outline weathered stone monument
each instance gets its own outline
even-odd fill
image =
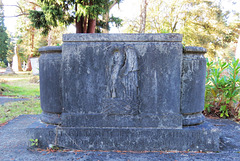
[[[204,57],[205,49],[198,47],[182,47],[182,35],[178,34],[65,34],[63,38],[63,47],[44,47],[39,49],[41,54],[40,61],[40,79],[41,105],[43,112],[41,116],[41,121],[36,121],[28,130],[29,138],[38,139],[40,147],[46,147],[51,144],[67,148],[73,148],[87,150],[133,150],[137,151],[176,150],[209,150],[213,151],[219,149],[219,137],[217,131],[209,124],[204,122],[204,118],[201,113],[204,107],[206,61]]]
[[[17,45],[15,45],[14,50],[14,54],[12,64],[12,70],[15,72],[22,71],[22,68],[20,58],[18,54],[19,52],[18,53],[18,49]]]
[[[30,58],[32,69],[32,74],[35,75],[39,75],[39,58],[37,57],[32,57],[34,58]]]
[[[11,67],[9,63],[8,62],[8,67],[7,67],[5,72],[2,74],[16,74]]]

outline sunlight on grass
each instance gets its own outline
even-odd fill
[[[0,107],[0,124],[8,121],[11,120],[20,115],[27,114],[40,114],[42,111],[40,105],[40,100],[38,99],[30,99],[30,100],[15,102],[10,102],[5,104],[1,106]]]
[[[23,74],[13,75],[1,75],[0,78],[0,94],[7,96],[13,96],[20,97],[29,98],[29,100],[14,102],[5,103],[4,105],[0,106],[0,124],[1,124],[10,120],[11,120],[20,115],[27,114],[40,114],[42,111],[40,105],[40,100],[35,98],[40,96],[40,90],[39,83],[30,83],[33,82],[38,82],[35,80],[38,80],[38,76],[34,76],[24,73]],[[31,81],[34,80],[36,81]]]
[[[32,78],[32,76],[28,75],[14,75],[12,76],[7,76],[1,77],[0,87],[4,88],[3,89],[2,91],[2,95],[10,96],[25,97],[39,97],[40,95],[40,88],[38,83],[30,83],[30,81]]]
[[[18,85],[14,84],[16,85],[12,86],[7,84],[1,84],[1,86],[6,88],[7,90],[3,92],[3,95],[13,96],[24,97],[38,97],[40,96],[39,87],[40,86],[32,85],[28,84],[26,89],[26,84],[24,87],[24,84]]]

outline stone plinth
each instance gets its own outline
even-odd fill
[[[146,128],[133,128],[129,127],[121,128],[116,127],[112,128],[102,127],[79,127],[75,128],[71,127],[65,127],[50,125],[45,124],[38,121],[31,125],[28,129],[28,138],[39,138],[39,147],[46,148],[51,144],[71,149],[92,150],[111,150],[134,151],[154,151],[175,150],[184,151],[188,150],[193,151],[219,151],[219,142],[218,131],[212,126],[206,123],[200,125],[183,127],[182,129],[170,129]]]
[[[48,59],[42,59],[43,63],[40,63],[40,80],[41,78],[41,71],[46,74],[48,70],[54,68],[54,72],[42,77],[41,102],[46,103],[41,105],[44,112],[53,115],[57,113],[54,109],[58,109],[59,119],[58,126],[49,126],[54,122],[41,120],[49,124],[37,122],[28,128],[29,138],[38,138],[41,147],[46,147],[50,144],[55,144],[63,147],[90,150],[132,150],[139,151],[146,150],[150,151],[163,150],[218,150],[219,146],[217,131],[210,125],[203,123],[202,115],[200,113],[204,105],[204,93],[205,63],[203,55],[206,51],[197,52],[199,48],[192,48],[183,50],[182,42],[182,35],[178,34],[68,34],[63,36],[63,44],[60,64],[50,64]],[[52,93],[46,91],[54,89]],[[46,57],[48,52],[44,51]],[[54,80],[52,83],[48,80]],[[54,74],[57,71],[58,75]]]
[[[16,74],[10,66],[9,66],[5,69],[7,70],[3,73],[6,74]]]

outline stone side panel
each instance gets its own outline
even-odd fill
[[[118,125],[118,120],[126,122],[125,118],[133,116],[141,117],[143,115],[153,118],[160,115],[164,121],[159,120],[155,127],[170,128],[181,128],[180,99],[181,73],[182,45],[180,40],[182,35],[176,34],[152,35],[152,34],[144,36],[140,34],[132,35],[126,34],[116,35],[111,33],[107,42],[106,35],[92,35],[87,40],[86,35],[83,34],[69,35],[64,35],[63,42],[62,64],[63,84],[63,114],[62,125],[69,127],[80,127],[84,125],[78,121],[78,114],[90,123],[91,121],[90,117],[94,115],[100,116],[104,119],[113,115],[118,119],[112,120]],[[174,126],[169,127],[170,124],[163,124],[163,122],[171,122],[170,118],[176,123]],[[108,128],[107,121],[100,126]],[[138,122],[132,121],[134,125],[141,126]],[[168,118],[168,114],[176,116]]]

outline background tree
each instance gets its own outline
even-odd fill
[[[14,49],[15,43],[13,41],[9,41],[8,50],[7,55],[7,59],[8,63],[12,64],[12,62],[14,54]]]
[[[19,7],[18,14],[19,15],[21,15],[17,21],[17,26],[18,24],[17,30],[18,30],[16,34],[19,39],[17,46],[19,46],[19,48],[24,47],[25,54],[27,54],[27,60],[24,60],[27,62],[27,66],[26,70],[29,71],[33,70],[32,69],[31,65],[30,58],[34,56],[37,50],[35,47],[35,40],[37,32],[36,30],[31,24],[28,18],[27,17],[29,13],[27,12],[31,9],[32,10],[36,10],[39,6],[36,1],[37,0],[20,0],[18,4],[18,9]],[[20,51],[22,50],[17,50]],[[20,55],[22,55],[21,53]],[[23,60],[23,57],[22,58]]]
[[[181,27],[178,31],[184,35],[183,40],[187,45],[203,46],[208,49],[207,56],[211,59],[215,59],[216,57],[220,57],[226,60],[231,60],[234,56],[234,51],[235,49],[231,47],[236,41],[236,32],[232,25],[228,21],[228,17],[230,12],[224,12],[220,7],[219,3],[214,3],[214,1],[202,1],[201,3],[197,3],[193,6],[191,6],[191,14],[187,13],[184,17],[184,21]]]
[[[0,0],[0,61],[3,61],[6,65],[7,63],[7,58],[6,60],[7,56],[8,48],[9,40],[8,35],[6,31],[6,28],[4,22],[4,13],[2,0]]]
[[[112,14],[110,18],[110,14],[109,14],[111,9],[117,4],[118,4],[124,0],[109,0],[109,1],[105,6],[105,11],[106,11],[103,15],[102,13],[101,20],[98,16],[97,26],[98,24],[98,29],[102,31],[99,32],[105,33],[109,33],[110,27],[109,28],[109,23],[115,23],[116,27],[120,26],[122,22],[122,20],[118,18],[113,16]]]
[[[229,21],[229,14],[232,13],[237,16],[237,13],[227,11],[223,11],[220,5],[222,1],[208,0],[200,0],[196,1],[192,0],[148,0],[148,4],[146,22],[145,33],[179,33],[183,34],[183,41],[184,45],[199,46],[205,47],[208,51],[207,55],[210,59],[214,59],[217,57],[221,57],[227,60],[234,56],[234,49],[233,44],[236,43],[238,35],[236,31],[237,24]],[[129,26],[126,32],[135,33],[139,31],[140,27],[139,18],[134,21],[130,21],[125,25]]]
[[[146,13],[147,15],[147,3],[148,5],[147,0],[142,0],[142,3],[140,9],[141,7],[140,22],[139,33],[145,33],[146,19],[146,15],[147,17]]]
[[[17,22],[17,31],[16,36],[19,40],[18,39],[17,43],[19,54],[21,58],[21,62],[27,62],[27,70],[31,70],[31,67],[30,58],[35,56],[39,56],[38,49],[39,48],[43,46],[61,44],[62,40],[61,41],[61,36],[65,31],[66,33],[66,27],[62,27],[60,26],[51,30],[48,35],[44,35],[41,33],[46,32],[42,29],[36,29],[32,24],[32,23],[29,18],[30,10],[32,11],[36,10],[34,11],[40,10],[40,4],[36,1],[38,0],[20,0],[18,4],[18,15],[20,15]]]
[[[75,1],[77,0],[61,0],[57,1],[53,0],[38,0],[41,7],[41,11],[33,11],[35,10],[30,11],[30,18],[33,23],[34,27],[38,29],[42,28],[45,35],[50,31],[52,27],[55,27],[61,25],[69,25],[75,22],[76,28],[76,33],[94,33],[96,29],[97,21],[99,26],[103,25],[103,22],[108,22],[109,18],[109,10],[116,4],[120,2],[120,0],[81,0]],[[99,15],[103,15],[102,22],[97,20],[99,20]],[[110,20],[114,21],[119,22],[119,19],[113,18]],[[108,29],[108,24],[105,23],[105,29]]]

